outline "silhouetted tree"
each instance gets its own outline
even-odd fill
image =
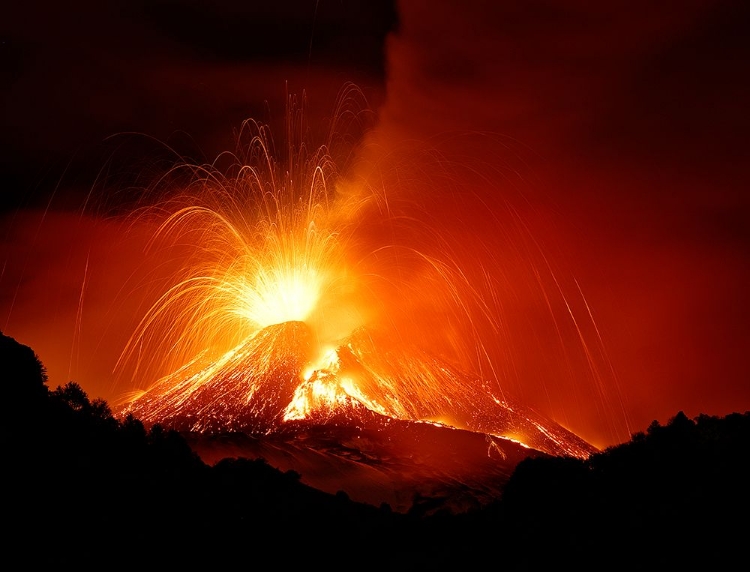
[[[52,397],[63,403],[73,411],[84,412],[90,412],[91,408],[91,404],[85,391],[75,382],[70,382],[65,385],[58,388],[52,392]]]
[[[0,381],[6,405],[3,417],[11,416],[14,421],[28,414],[29,411],[42,405],[48,391],[47,385],[47,372],[39,358],[31,348],[0,332]]]
[[[692,420],[679,411],[665,426],[653,421],[645,432],[635,433],[630,442],[608,448],[584,461],[576,459],[528,459],[519,464],[505,490],[502,502],[503,519],[512,545],[522,548],[524,557],[516,563],[523,569],[562,563],[560,555],[575,556],[575,566],[579,567],[587,551],[593,559],[593,569],[601,566],[600,558],[607,558],[608,568],[625,570],[671,568],[678,566],[727,565],[744,553],[742,536],[749,529],[746,521],[736,526],[734,518],[750,509],[750,494],[745,484],[750,478],[750,415],[735,414],[722,418],[702,416]],[[545,546],[544,554],[534,549]]]

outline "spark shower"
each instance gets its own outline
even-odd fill
[[[515,398],[507,386],[519,381],[512,333],[505,315],[516,252],[536,252],[537,257],[526,261],[562,344],[562,325],[553,306],[559,297],[593,376],[599,381],[594,349],[550,265],[510,201],[504,201],[514,228],[496,228],[493,242],[484,240],[481,230],[488,220],[502,225],[496,210],[462,221],[461,204],[476,202],[479,195],[466,189],[472,184],[489,184],[483,172],[446,161],[437,148],[386,149],[367,133],[372,116],[358,87],[350,85],[341,90],[324,144],[313,145],[305,118],[305,100],[289,96],[284,148],[278,148],[268,125],[247,119],[237,133],[237,151],[220,154],[212,163],[179,162],[144,193],[150,203],[134,212],[133,222],[153,221],[157,228],[150,240],[150,250],[164,260],[179,261],[171,282],[145,314],[117,364],[121,379],[130,378],[135,390],[123,397],[121,413],[132,413],[148,423],[165,423],[196,431],[241,430],[268,434],[282,429],[286,423],[363,408],[391,418],[438,423],[516,440],[544,451],[585,456],[595,448]],[[547,273],[555,290],[548,291],[542,274]],[[445,216],[445,198],[456,218]],[[499,251],[498,236],[512,253]],[[525,233],[520,241],[511,230]]]

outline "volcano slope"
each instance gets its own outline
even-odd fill
[[[213,465],[226,458],[263,459],[280,470],[299,473],[304,483],[328,493],[344,492],[355,501],[388,506],[399,512],[464,512],[497,499],[517,464],[527,457],[550,456],[587,457],[597,449],[556,423],[505,396],[495,397],[485,384],[419,348],[394,345],[383,335],[360,329],[342,341],[318,370],[310,366],[316,347],[313,334],[303,322],[288,322],[264,328],[216,361],[189,376],[171,375],[117,411],[121,417],[133,416],[148,426],[158,425],[182,433],[203,461]]]

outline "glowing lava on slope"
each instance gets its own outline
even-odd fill
[[[143,377],[165,366],[158,381],[146,391],[133,394],[119,411],[153,424],[201,434],[241,433],[252,436],[289,435],[326,423],[362,425],[376,419],[431,423],[521,443],[542,453],[586,457],[596,449],[563,427],[512,400],[487,379],[463,371],[437,352],[406,340],[412,334],[399,328],[406,321],[418,323],[422,315],[402,316],[404,305],[394,310],[385,303],[411,291],[407,281],[415,275],[435,286],[445,317],[468,312],[460,293],[472,291],[458,264],[440,249],[419,251],[411,245],[359,239],[373,221],[385,229],[398,215],[393,198],[365,183],[341,176],[332,155],[333,141],[314,150],[305,143],[297,109],[292,104],[289,114],[289,144],[283,165],[277,162],[267,127],[248,120],[239,137],[241,153],[221,155],[212,165],[181,165],[171,175],[188,177],[181,191],[145,213],[164,216],[154,240],[156,245],[188,246],[189,255],[182,263],[184,273],[148,312],[123,355],[122,363],[133,366],[133,376]],[[335,123],[330,133],[340,135],[342,125]],[[338,113],[336,122],[352,116]]]

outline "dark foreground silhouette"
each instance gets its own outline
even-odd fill
[[[453,569],[536,570],[550,567],[595,570],[673,570],[679,568],[743,569],[747,564],[746,544],[750,525],[750,413],[689,418],[680,412],[664,426],[656,422],[624,443],[582,460],[570,458],[529,458],[518,465],[497,502],[460,515],[428,511],[430,499],[415,499],[414,509],[406,514],[351,501],[344,491],[331,495],[301,484],[299,473],[278,471],[261,459],[226,459],[211,467],[202,462],[179,433],[156,426],[147,431],[137,418],[116,419],[105,401],[89,398],[75,382],[50,391],[44,367],[32,349],[0,333],[0,377],[2,384],[3,517],[2,560],[20,569],[61,566],[78,569],[287,569],[292,566],[326,565],[329,569]]]

